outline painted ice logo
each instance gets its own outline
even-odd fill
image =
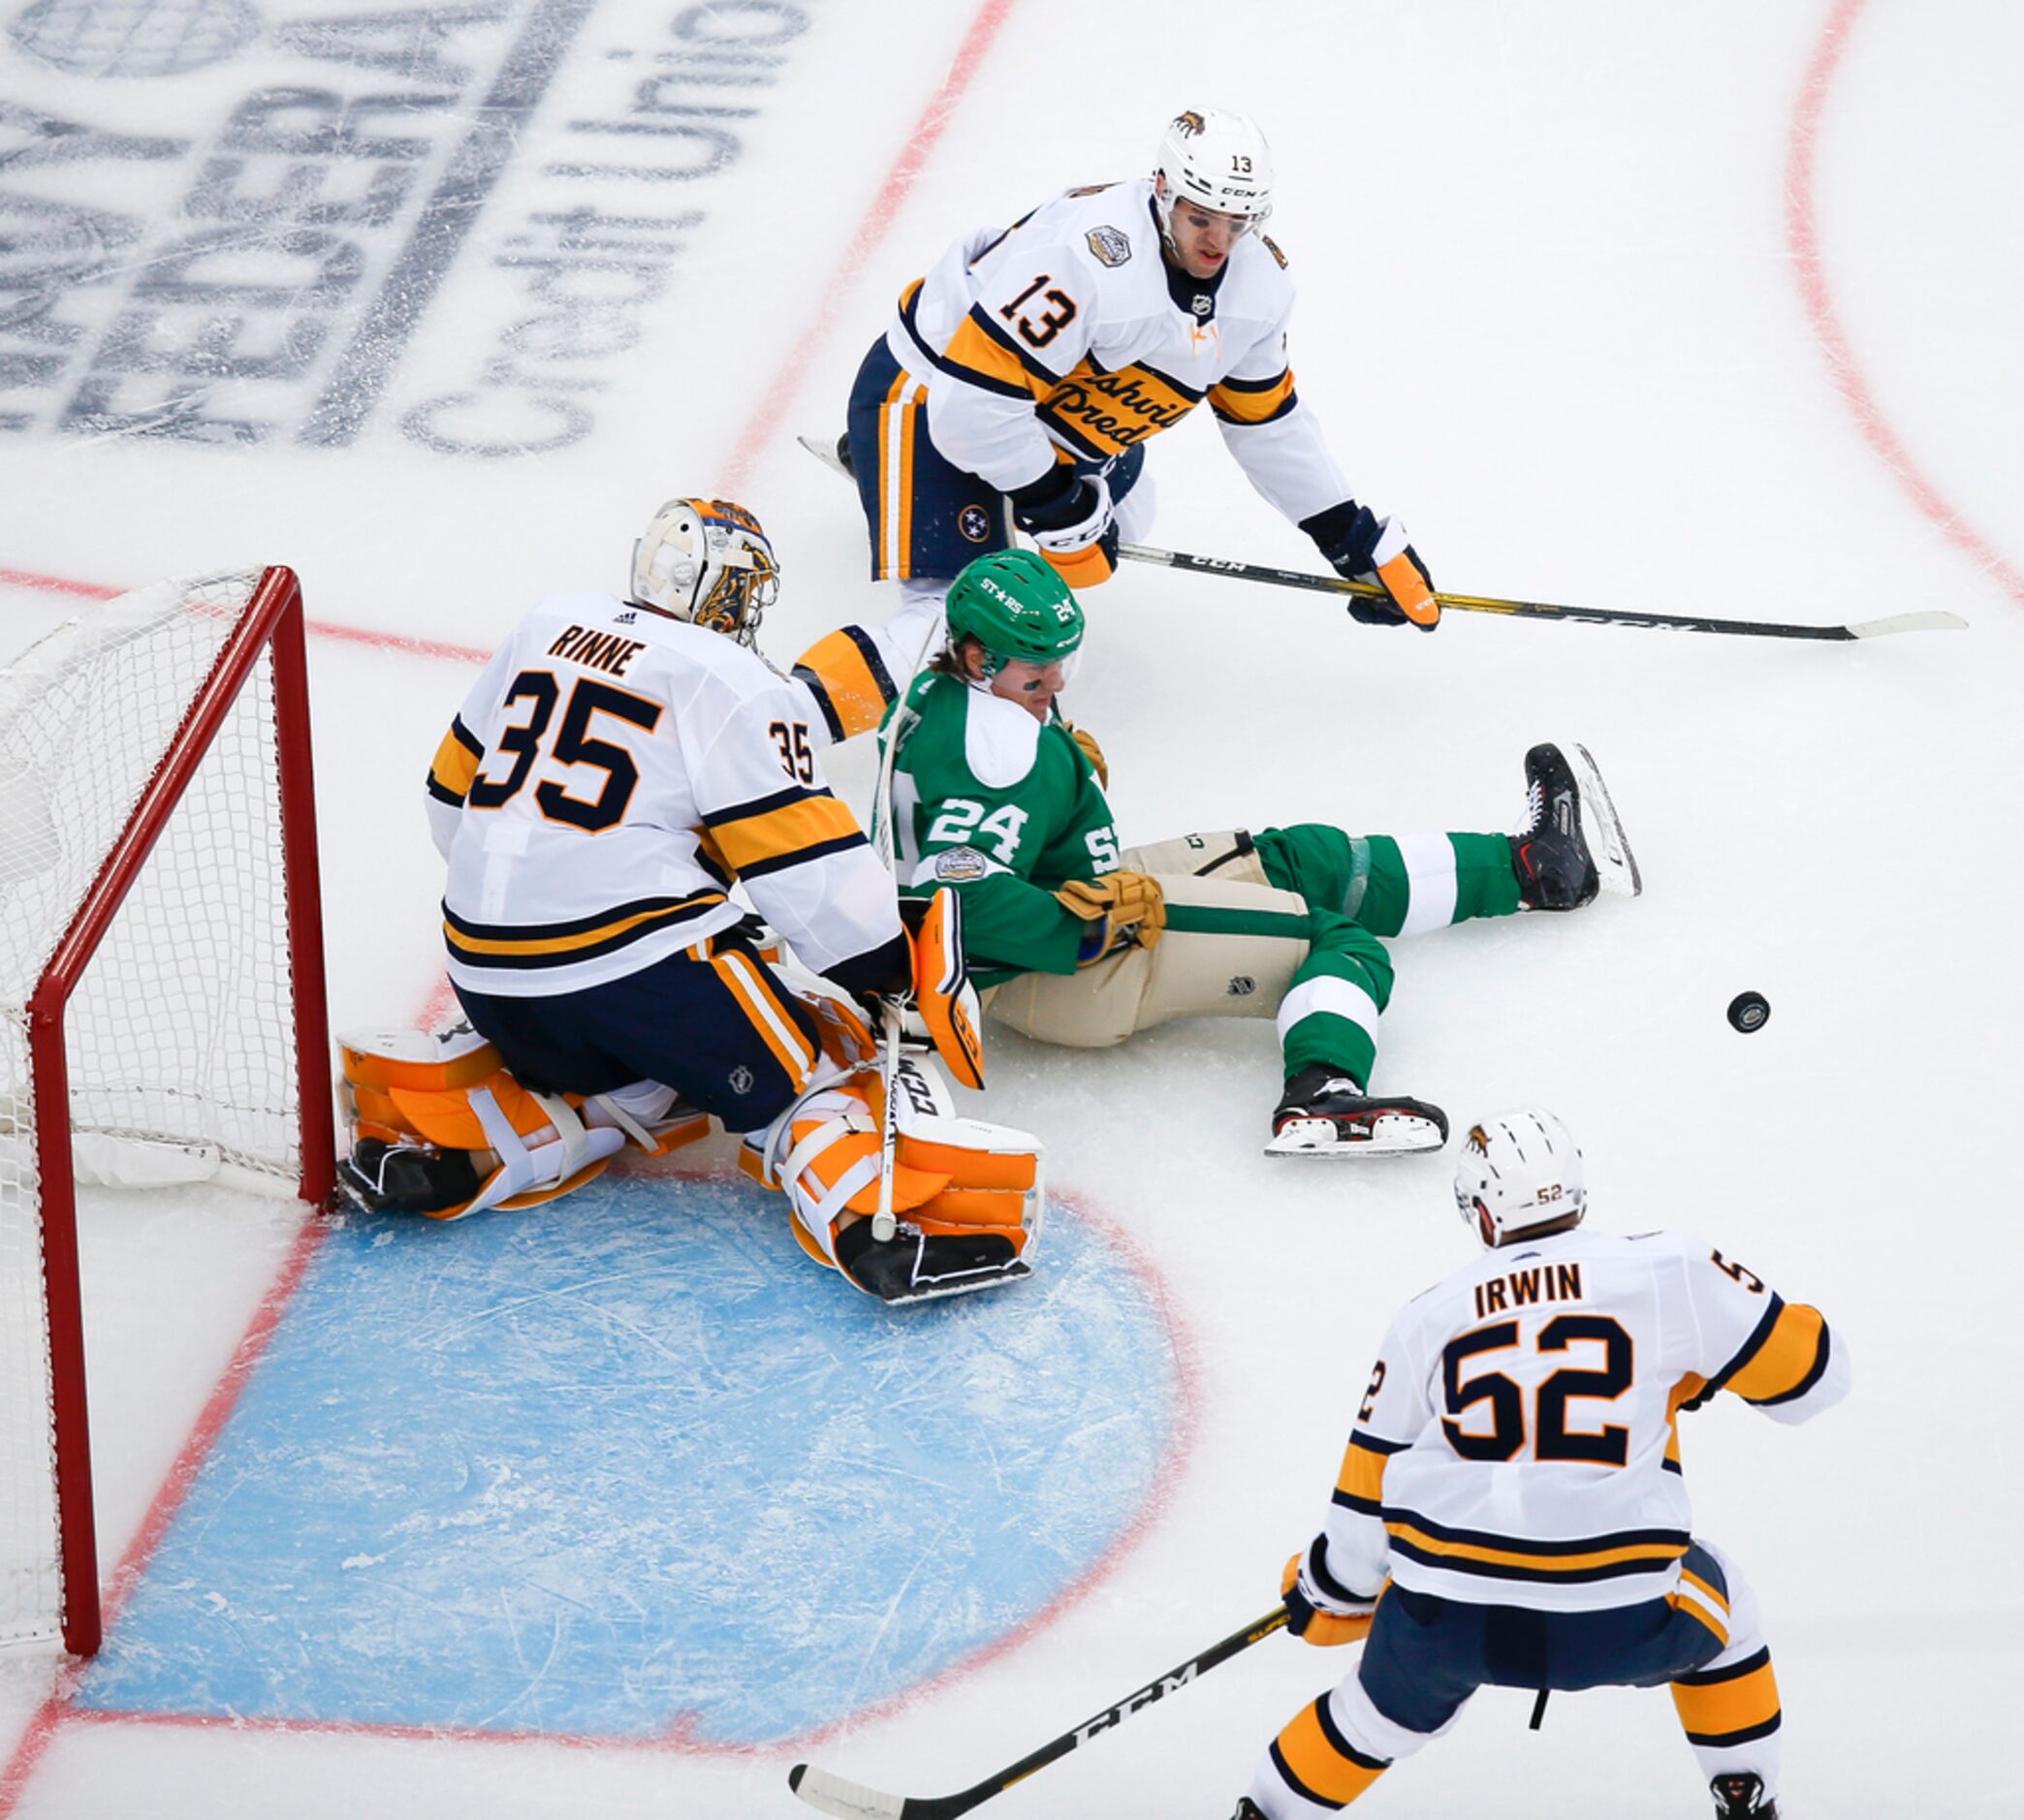
[[[8,35],[27,54],[67,73],[86,77],[152,78],[177,75],[227,59],[260,34],[260,17],[244,0],[40,0],[16,17]]]
[[[758,107],[716,107],[720,89],[768,90],[810,23],[806,0],[744,0],[702,7],[675,0],[649,72],[628,45],[579,47],[596,0],[427,0],[332,13],[322,1],[215,0],[7,0],[12,46],[76,81],[0,108],[0,436],[152,437],[202,447],[348,447],[374,426],[402,378],[402,359],[456,275],[469,376],[398,411],[399,433],[436,454],[489,457],[557,452],[593,433],[602,397],[625,395],[611,366],[638,344],[703,214],[704,184],[741,162]],[[526,130],[572,61],[585,72],[537,169]],[[179,81],[174,109],[137,110],[115,82],[140,77]],[[259,44],[258,84],[199,74]],[[647,205],[631,185],[680,185],[685,208]],[[476,272],[459,270],[473,237],[484,251]]]
[[[989,516],[983,507],[973,503],[964,507],[959,515],[958,527],[963,536],[970,541],[981,544],[989,539],[991,527]]]

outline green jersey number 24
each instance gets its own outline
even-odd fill
[[[1007,803],[986,815],[983,803],[964,799],[946,799],[929,831],[928,843],[933,846],[947,845],[989,844],[998,863],[1011,864],[1025,825],[1028,818],[1028,811],[1014,804]]]

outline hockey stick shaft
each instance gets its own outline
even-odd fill
[[[849,1783],[806,1764],[796,1765],[789,1773],[790,1788],[806,1802],[843,1820],[953,1820],[1068,1754],[1284,1626],[1288,1616],[1283,1603],[1250,1624],[1225,1638],[1011,1765],[964,1791],[944,1797],[897,1797]]]
[[[1445,593],[1435,596],[1444,610],[1644,628],[1799,640],[1847,641],[1914,630],[1965,629],[1967,621],[1948,612],[1925,612],[1850,624],[1807,625],[1623,611]],[[1120,546],[1119,555],[1131,560],[1268,584],[1375,600],[1386,598],[1378,585],[1344,579],[1129,544]]]

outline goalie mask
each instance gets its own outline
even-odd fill
[[[1582,1153],[1565,1127],[1550,1111],[1527,1109],[1483,1119],[1470,1128],[1462,1144],[1453,1186],[1460,1215],[1489,1249],[1579,1224],[1586,1209]]]
[[[1154,208],[1162,235],[1171,239],[1171,213],[1176,203],[1184,199],[1218,213],[1239,218],[1239,233],[1258,230],[1270,214],[1274,172],[1269,146],[1255,123],[1243,114],[1213,110],[1182,112],[1169,123],[1161,139],[1156,158]]]
[[[633,550],[631,599],[751,647],[764,612],[777,594],[779,573],[771,543],[756,518],[743,507],[727,501],[679,497],[662,505]]]

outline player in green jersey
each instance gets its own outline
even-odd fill
[[[1325,824],[1198,833],[1148,846],[1121,849],[1094,742],[1062,720],[1059,697],[1085,626],[1075,596],[1041,558],[1017,549],[981,556],[958,577],[947,597],[948,642],[889,719],[885,737],[899,739],[891,803],[901,891],[922,894],[952,885],[963,897],[964,947],[990,1018],[1044,1041],[1099,1048],[1178,1017],[1276,1016],[1286,1085],[1274,1116],[1271,1153],[1345,1156],[1439,1147],[1446,1116],[1425,1102],[1371,1092],[1378,1018],[1391,994],[1395,968],[1382,939],[1523,909],[1569,911],[1592,901],[1606,871],[1613,889],[1637,892],[1637,871],[1592,760],[1542,744],[1527,753],[1528,825],[1523,832],[1353,836]]]

